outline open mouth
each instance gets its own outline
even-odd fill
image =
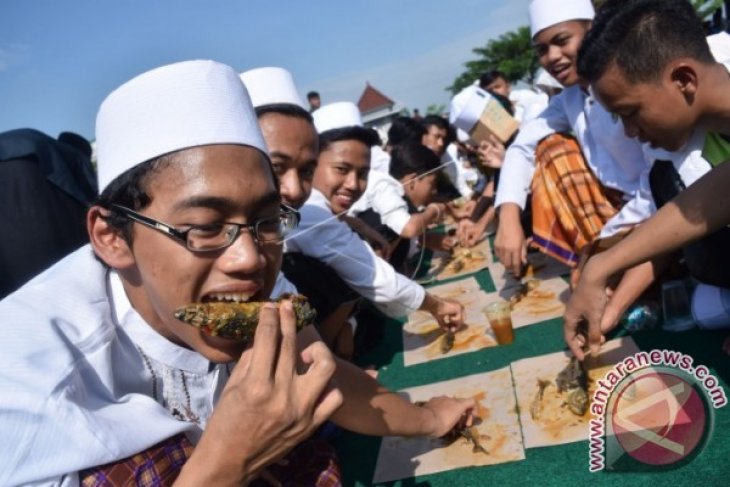
[[[253,294],[241,293],[212,293],[202,297],[201,301],[206,303],[211,302],[232,302],[239,303],[248,302],[253,296]]]

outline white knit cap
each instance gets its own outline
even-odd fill
[[[240,77],[247,89],[251,99],[254,108],[271,104],[292,104],[300,107],[306,109],[297,89],[292,76],[287,70],[279,67],[263,67],[246,71],[240,74]]]
[[[355,126],[363,126],[361,115],[357,106],[351,102],[337,102],[322,106],[312,113],[314,123],[318,133],[322,133],[328,130],[339,128]]]
[[[250,146],[268,154],[249,96],[236,71],[226,65],[212,61],[188,61],[160,67],[139,75],[113,91],[102,103],[96,119],[96,144],[98,156],[98,175],[100,192],[119,175],[141,163],[168,153],[197,146],[216,144],[237,144]]]
[[[533,0],[529,7],[529,16],[531,31],[531,35],[533,38],[541,31],[547,28],[562,22],[574,20],[593,20],[595,13],[593,6],[590,0]]]

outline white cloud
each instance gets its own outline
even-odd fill
[[[344,73],[334,78],[328,78],[308,83],[309,86],[317,86],[325,103],[343,100],[357,101],[368,82],[386,95],[412,109],[417,108],[424,109],[430,104],[447,104],[450,96],[446,89],[463,70],[465,62],[475,58],[472,48],[484,46],[490,40],[527,23],[526,6],[528,2],[505,2],[498,8],[492,11],[489,16],[492,21],[486,23],[484,30],[466,35],[415,57],[401,59],[364,69]]]

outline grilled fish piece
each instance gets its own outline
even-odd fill
[[[249,341],[253,339],[255,329],[258,324],[260,311],[265,302],[208,302],[204,303],[194,303],[178,308],[174,313],[175,318],[202,330],[205,334],[241,341]],[[305,296],[299,295],[282,295],[275,303],[289,298],[292,302],[296,318],[297,330],[316,321],[316,312],[309,304]]]
[[[481,436],[478,430],[475,426],[472,426],[459,429],[455,432],[472,443],[473,447],[472,451],[476,453],[480,452],[488,455],[490,453],[481,445],[480,440]]]
[[[455,332],[451,331],[445,331],[447,332],[443,335],[440,348],[442,353],[445,354],[449,352],[453,347],[455,339]]]
[[[530,279],[526,281],[521,283],[520,284],[516,292],[509,298],[510,305],[514,310],[514,306],[527,296],[529,292],[534,290],[538,288],[540,284],[540,281],[534,279]]]
[[[588,379],[586,371],[574,355],[568,365],[556,376],[556,384],[559,391],[564,393],[564,399],[571,412],[579,416],[584,415],[588,408],[589,403],[588,394]]]
[[[533,420],[538,420],[542,414],[543,408],[543,399],[545,388],[552,383],[546,380],[538,379],[538,390],[530,406],[530,413]]]

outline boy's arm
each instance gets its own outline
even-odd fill
[[[726,196],[730,183],[730,164],[725,163],[704,176],[663,207],[651,218],[638,227],[621,242],[610,249],[591,258],[582,273],[577,287],[566,308],[564,330],[566,342],[580,359],[584,355],[580,348],[582,338],[579,337],[578,326],[584,319],[588,321],[588,342],[593,352],[597,352],[601,338],[601,320],[606,303],[605,289],[608,279],[614,274],[642,262],[677,249],[730,224],[730,199]]]
[[[397,393],[388,390],[350,362],[338,360],[335,380],[344,398],[342,407],[332,416],[332,421],[349,430],[364,434],[379,436],[428,436],[436,438],[443,436],[452,430],[459,423],[468,420],[475,403],[474,398],[464,398],[460,399],[443,397],[429,401],[422,407],[416,406]]]
[[[336,369],[333,379],[343,398],[343,404],[332,417],[332,421],[346,429],[360,433],[378,436],[392,435],[407,436],[423,436],[440,437],[452,430],[459,421],[467,420],[474,403],[473,399],[458,399],[442,398],[432,401],[421,407],[415,406],[400,395],[385,388],[358,367],[344,360],[336,359]],[[320,341],[316,328],[310,326],[302,330],[298,336],[299,347],[304,347]]]

